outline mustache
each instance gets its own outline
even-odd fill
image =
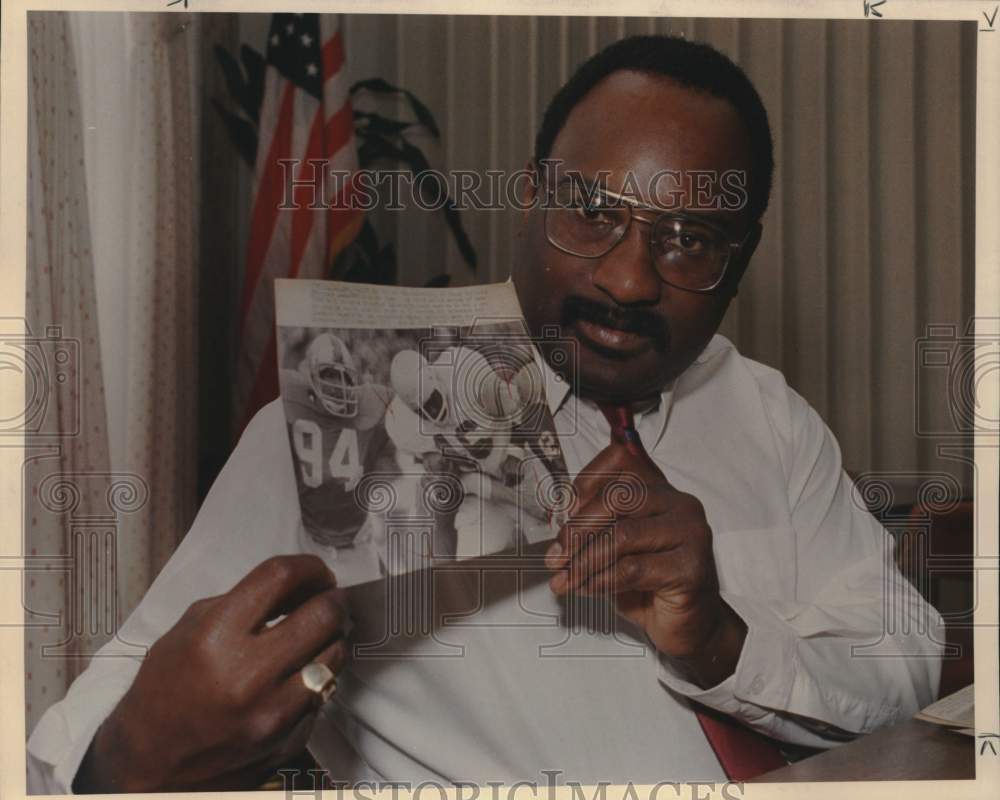
[[[562,305],[561,323],[566,326],[577,320],[581,320],[616,329],[649,337],[654,343],[655,348],[660,351],[666,350],[669,344],[669,329],[665,320],[654,312],[640,308],[629,308],[607,304],[581,297],[572,295],[565,298]]]

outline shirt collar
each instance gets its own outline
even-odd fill
[[[547,401],[550,413],[554,417],[565,402],[571,391],[568,382],[551,368],[537,346],[533,349],[536,363],[539,367],[543,376],[543,382]]]
[[[647,450],[651,451],[657,447],[665,432],[674,396],[674,384],[664,388],[654,406],[641,411],[636,411],[636,426],[643,438],[643,443]],[[566,403],[578,403],[590,409],[596,414],[601,414],[595,405],[572,395],[568,381],[552,369],[536,346],[534,352],[536,362],[542,372],[548,407],[553,419]],[[696,364],[707,355],[707,349],[695,362]],[[651,432],[647,418],[651,421],[653,428]]]

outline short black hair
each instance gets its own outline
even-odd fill
[[[668,35],[637,35],[614,42],[585,61],[556,93],[546,109],[535,142],[535,161],[549,157],[556,138],[572,110],[602,79],[617,71],[631,71],[668,77],[686,87],[707,92],[730,102],[741,116],[747,128],[752,162],[748,208],[752,220],[758,221],[766,209],[770,195],[774,168],[773,143],[766,110],[756,89],[741,68],[711,46]]]

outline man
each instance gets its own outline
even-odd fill
[[[100,657],[40,724],[29,745],[34,784],[52,790],[123,791],[250,787],[305,743],[334,780],[545,781],[548,774],[582,782],[724,779],[723,766],[703,733],[696,709],[713,708],[783,742],[826,747],[906,716],[933,699],[940,671],[940,620],[893,568],[884,530],[853,504],[834,439],[813,410],[774,371],[743,358],[715,332],[759,239],[772,171],[770,133],[760,99],[741,71],[712,49],[668,37],[639,37],[617,43],[585,63],[553,100],[544,118],[532,163],[540,178],[524,199],[546,199],[525,212],[522,251],[511,276],[532,329],[556,323],[579,344],[576,365],[547,376],[548,399],[578,493],[575,511],[541,566],[459,571],[339,590],[318,561],[291,554],[298,513],[280,407],[269,406],[253,421],[185,540],[120,634],[128,642],[155,643],[144,662]],[[704,204],[693,180],[672,181],[669,202],[643,193],[660,176],[705,173],[746,175],[746,204]],[[588,539],[575,524],[635,475],[643,484],[618,501],[613,535]],[[595,181],[604,170],[606,193],[566,202],[543,160],[553,159]],[[311,661],[339,674],[336,699],[324,705],[301,675]],[[597,404],[633,412],[635,429],[610,429]],[[907,617],[887,633],[884,607]],[[347,613],[355,659],[347,665]],[[430,590],[433,604],[412,600]]]
[[[428,475],[447,474],[459,481],[463,498],[458,504],[447,527],[454,527],[454,555],[461,559],[497,552],[515,545],[522,527],[532,528],[528,542],[551,537],[546,510],[535,500],[535,488],[548,472],[541,457],[531,457],[513,438],[524,415],[526,425],[541,418],[531,396],[533,363],[526,364],[508,378],[502,377],[479,351],[463,345],[446,349],[431,362],[414,349],[402,350],[394,356],[390,371],[394,396],[385,415],[385,429],[393,442],[403,473],[425,470]],[[533,384],[541,397],[540,377]],[[517,358],[510,346],[508,362]],[[528,359],[532,350],[525,348]]]
[[[392,393],[387,387],[372,383],[370,374],[360,374],[345,342],[331,332],[321,332],[310,341],[297,369],[280,369],[280,385],[301,510],[302,550],[335,563],[341,575],[350,574],[361,580],[377,578],[381,573],[376,541],[377,521],[355,498],[355,490],[363,476],[385,465],[386,432],[381,424]]]
[[[306,532],[321,548],[351,548],[368,513],[354,502],[354,490],[365,473],[372,470],[384,443],[385,433],[380,424],[391,396],[388,388],[362,380],[354,366],[352,356],[342,340],[330,333],[321,333],[310,343],[298,370],[281,370],[282,397],[289,422],[288,433],[299,491],[303,525]]]

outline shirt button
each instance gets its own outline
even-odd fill
[[[765,688],[765,683],[761,675],[756,675],[749,687],[749,691],[753,694],[758,694]]]

